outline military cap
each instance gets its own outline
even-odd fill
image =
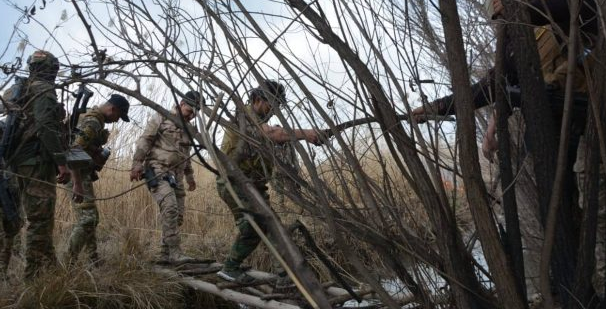
[[[117,94],[112,94],[108,100],[108,102],[116,107],[120,110],[120,117],[123,121],[128,122],[130,121],[128,115],[129,107],[129,103],[125,97],[121,95]]]

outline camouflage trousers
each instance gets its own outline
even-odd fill
[[[88,175],[82,181],[84,198],[82,203],[71,202],[72,207],[76,220],[72,228],[68,244],[69,244],[68,250],[69,258],[72,263],[76,261],[80,252],[84,249],[89,260],[94,263],[98,258],[96,232],[96,228],[99,222],[99,215],[95,200],[95,196],[93,182]],[[68,186],[71,190],[71,181]]]
[[[22,165],[17,168],[17,174],[25,176],[29,178],[19,178],[19,189],[21,197],[21,204],[25,213],[27,222],[26,237],[26,248],[25,255],[26,265],[24,275],[27,280],[31,279],[47,268],[56,266],[56,257],[53,242],[54,219],[56,196],[56,166],[51,162],[39,162],[34,165]],[[36,181],[37,180],[45,181],[44,183]]]
[[[175,252],[179,252],[181,239],[180,240],[179,230],[183,223],[185,193],[182,181],[178,182],[175,188],[171,187],[170,183],[166,180],[160,178],[156,187],[151,189],[152,196],[159,206],[161,219],[162,232],[161,249],[160,253],[163,257]]]
[[[0,206],[0,277],[5,277],[13,252],[20,253],[21,246],[20,235],[20,228],[15,230],[15,225],[5,222],[2,208]],[[18,188],[17,177],[12,177],[10,185],[15,188],[15,192],[18,192]],[[23,220],[24,214],[17,196],[17,205],[20,216]],[[19,223],[16,227],[20,227]]]
[[[229,254],[224,264],[225,269],[237,269],[242,263],[257,247],[262,240],[247,219],[244,218],[242,209],[238,205],[229,192],[225,184],[222,180],[217,180],[217,189],[220,197],[227,205],[232,213],[239,232],[234,242],[231,247]],[[236,193],[242,202],[245,209],[251,209],[250,202],[243,192],[238,192],[236,188]],[[267,231],[267,226],[265,221],[262,217],[253,215],[256,222],[264,233]],[[259,191],[265,200],[269,205],[269,195],[267,191],[267,187],[258,187]],[[276,273],[282,271],[282,269],[274,258],[273,262]]]
[[[600,168],[599,180],[598,203],[598,213],[596,235],[595,258],[595,271],[592,282],[597,294],[604,299],[604,295],[606,280],[606,171],[603,165]],[[574,169],[577,179],[577,185],[579,193],[579,199],[578,203],[582,207],[585,202],[586,188],[585,184],[586,176],[584,163],[585,161],[585,140],[582,138],[577,151],[577,159],[575,163]]]

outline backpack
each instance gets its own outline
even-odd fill
[[[20,139],[23,132],[20,119],[22,115],[21,111],[26,101],[26,87],[28,79],[23,77],[15,76],[15,82],[5,93],[3,97],[3,112],[8,115],[5,120],[0,122],[0,156],[7,160],[14,147]]]

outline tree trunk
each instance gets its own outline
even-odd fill
[[[453,86],[453,92],[455,100],[457,121],[457,133],[460,143],[460,162],[468,201],[487,262],[494,279],[500,302],[504,308],[526,308],[527,304],[516,283],[514,274],[508,262],[499,238],[499,235],[488,204],[487,193],[481,174],[476,139],[476,130],[471,87],[463,45],[462,35],[456,1],[440,0],[441,15],[449,61],[449,69]]]
[[[505,91],[504,65],[507,41],[507,25],[499,25],[497,32],[497,48],[495,66],[496,93],[495,94],[497,119],[498,149],[499,164],[501,179],[501,188],[504,214],[506,226],[506,237],[504,241],[506,245],[506,252],[516,277],[518,289],[524,300],[527,299],[526,293],[524,264],[521,235],[518,214],[518,209],[516,201],[516,193],[513,173],[511,164],[510,137],[508,126],[509,124],[508,120],[511,110]]]
[[[539,57],[532,28],[527,26],[530,22],[526,6],[513,0],[503,0],[506,17],[511,23],[511,43],[513,48],[516,68],[521,92],[522,110],[526,125],[526,140],[533,159],[535,176],[539,198],[541,221],[545,226],[555,174],[555,167],[557,163],[557,155],[554,151],[557,147],[557,140],[555,115],[548,99],[541,70]],[[556,218],[558,226],[555,232],[554,248],[551,262],[551,273],[563,302],[567,302],[572,285],[576,263],[577,233],[574,227],[571,187],[571,165],[567,163],[564,188],[560,206]]]
[[[454,297],[459,308],[494,308],[491,298],[485,293],[475,275],[470,258],[466,253],[451,209],[440,200],[431,180],[425,169],[417,153],[415,144],[405,131],[400,122],[396,117],[396,113],[379,82],[365,64],[349,46],[333,32],[329,25],[304,0],[289,0],[288,4],[298,11],[312,23],[326,44],[330,45],[353,70],[364,85],[373,98],[373,111],[382,129],[386,134],[386,139],[392,138],[398,151],[407,163],[411,175],[417,182],[415,188],[418,195],[423,203],[437,235],[437,240],[440,251],[444,256],[444,267],[447,274],[446,278],[451,285]]]

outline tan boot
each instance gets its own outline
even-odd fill
[[[176,247],[175,248],[171,248],[169,256],[169,263],[172,265],[180,265],[188,263],[193,263],[197,261],[196,259],[183,254],[180,249],[180,248]]]

